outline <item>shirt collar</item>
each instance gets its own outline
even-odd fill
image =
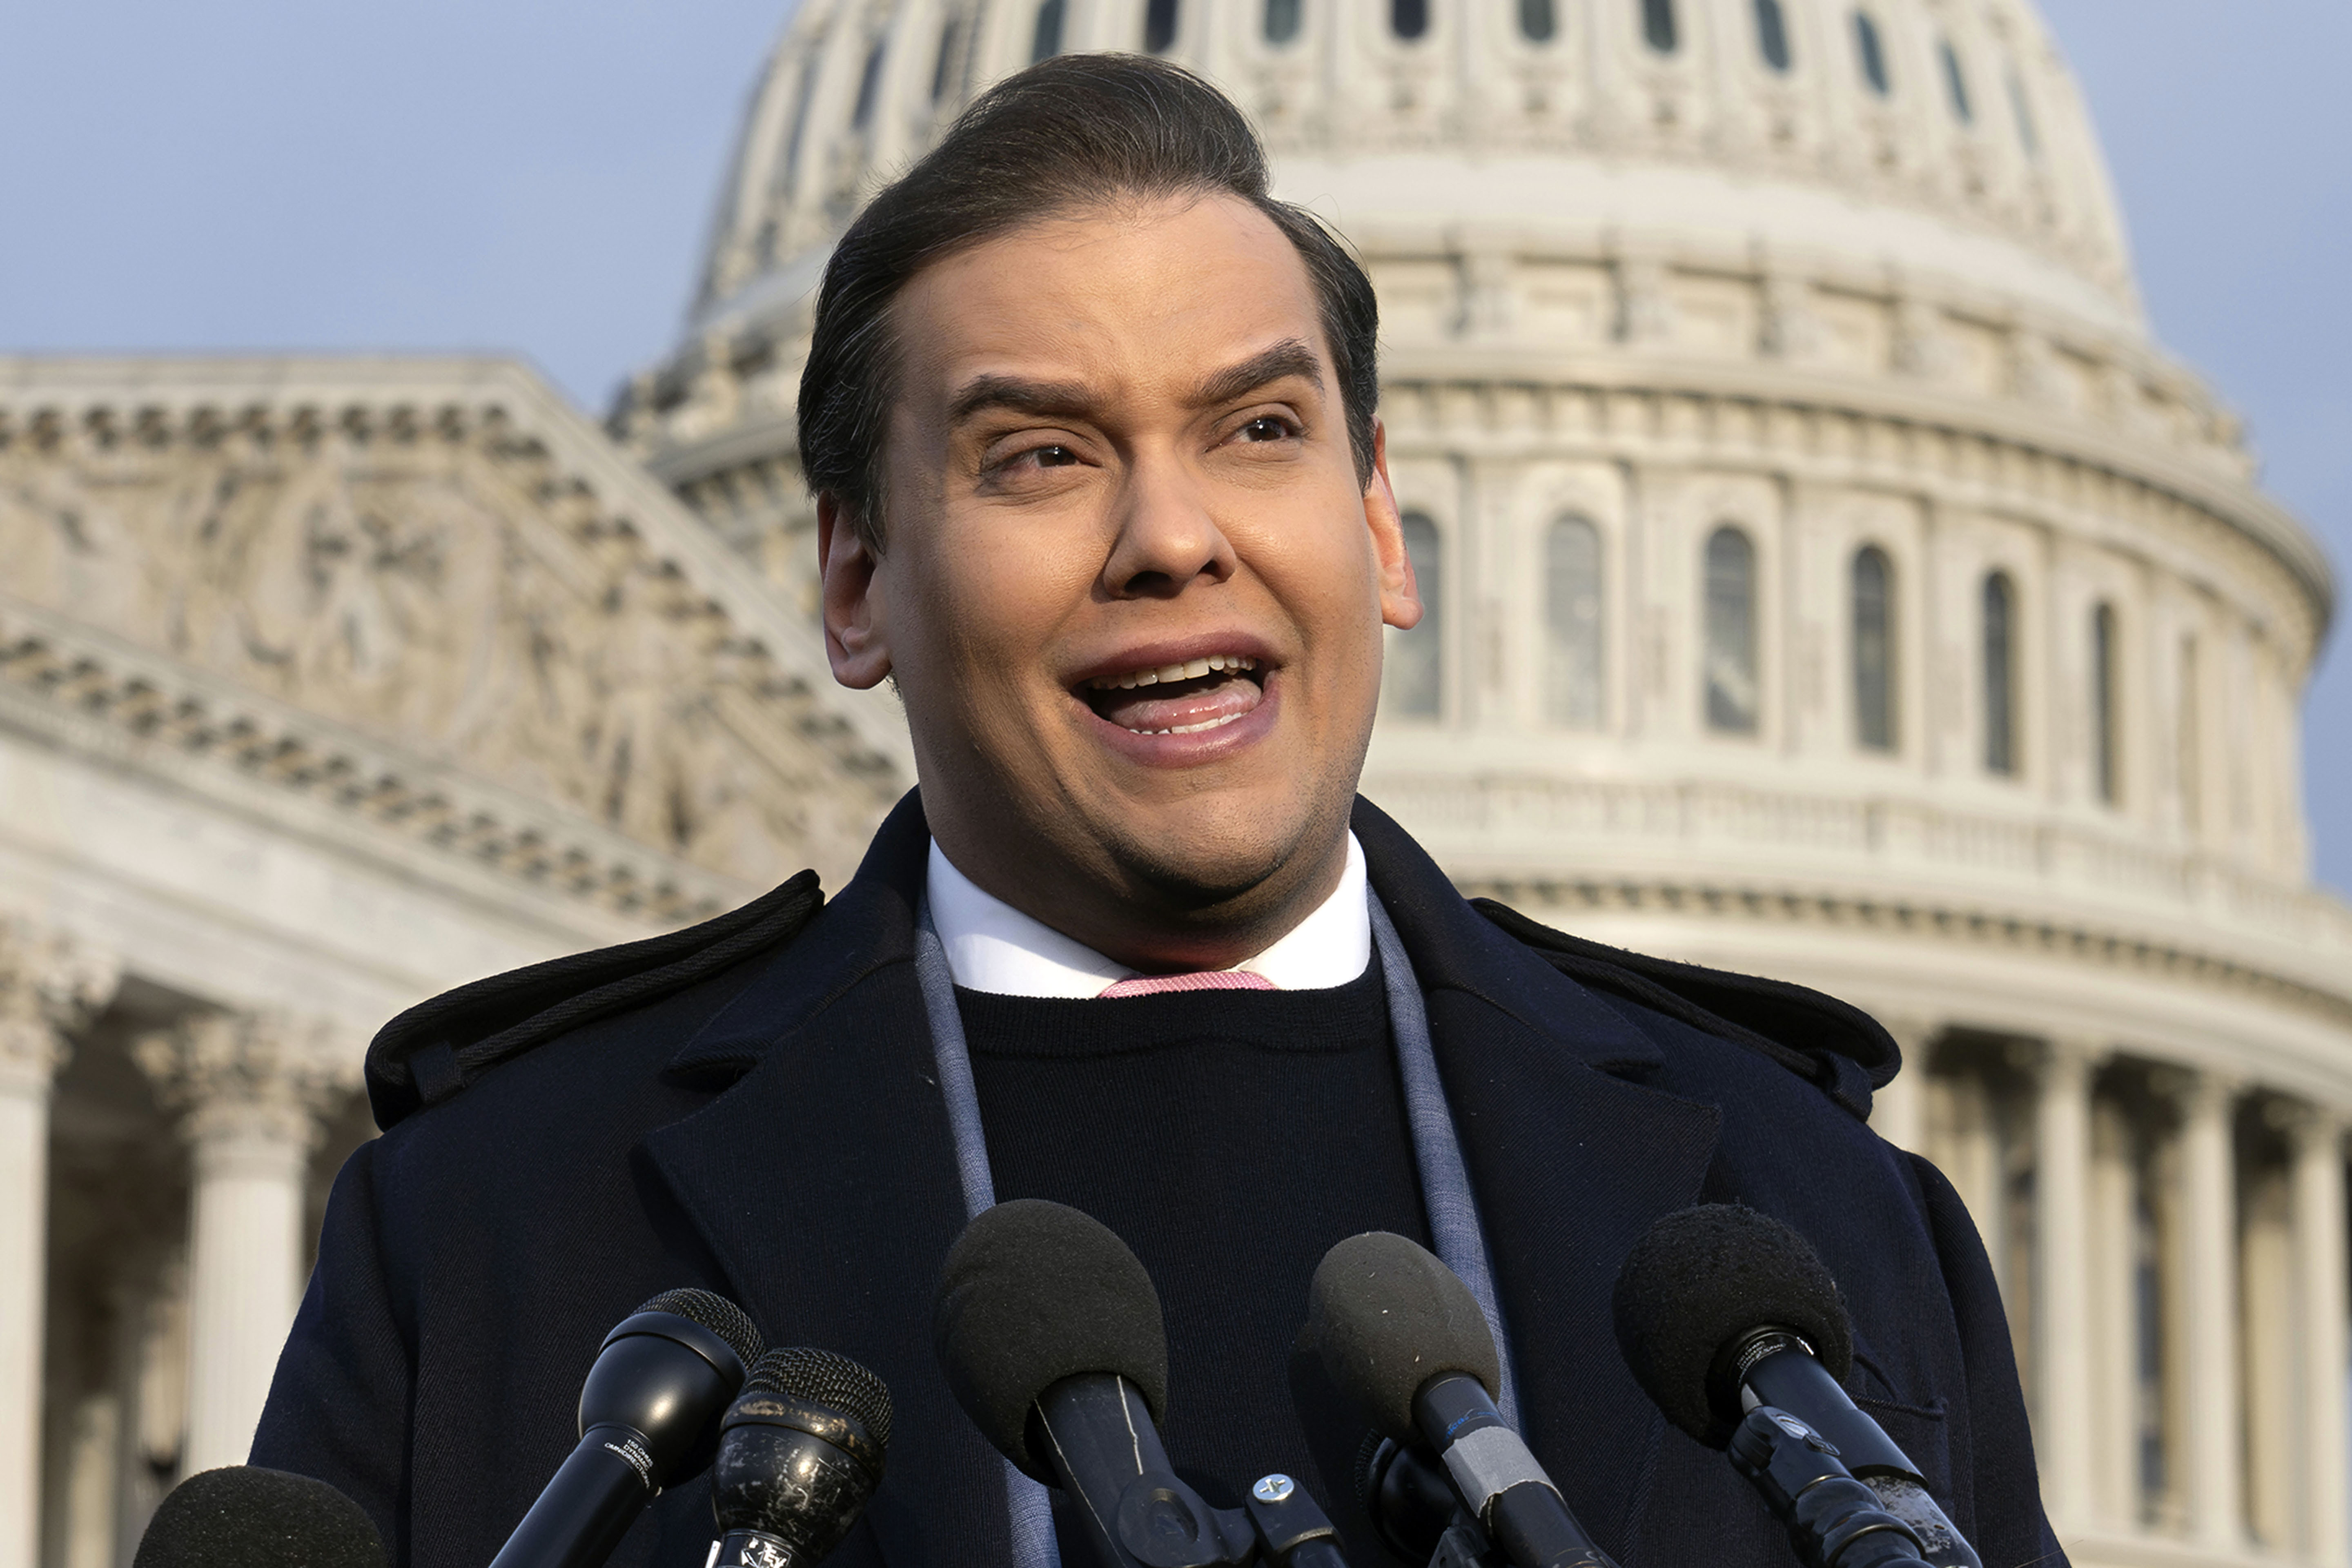
[[[1092,998],[1112,984],[1138,973],[985,892],[953,866],[934,840],[929,844],[926,888],[930,918],[957,985],[991,994],[1043,998]],[[1232,968],[1258,973],[1280,990],[1328,989],[1350,983],[1366,972],[1371,949],[1365,863],[1361,847],[1351,831],[1342,876],[1332,894],[1280,940]]]

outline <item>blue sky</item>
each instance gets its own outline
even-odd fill
[[[0,14],[0,350],[472,349],[524,353],[590,408],[672,340],[738,112],[788,9],[787,0],[245,0],[210,6],[16,0]],[[2321,533],[2340,568],[2352,560],[2352,104],[2340,78],[2352,51],[2352,7],[2338,0],[2043,0],[2102,124],[2156,331],[2248,417],[2272,489]],[[2322,879],[2352,888],[2352,658],[2338,637],[2306,705],[2307,784]]]

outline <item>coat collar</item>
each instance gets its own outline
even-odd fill
[[[986,1521],[993,1558],[1003,1555],[1001,1468],[951,1398],[932,1353],[928,1325],[934,1272],[963,1221],[961,1191],[913,964],[915,919],[929,838],[919,797],[910,793],[887,818],[851,884],[672,1059],[675,1071],[742,1076],[704,1109],[650,1135],[647,1152],[727,1269],[740,1300],[777,1342],[822,1344],[858,1358],[886,1378],[900,1408],[893,1472],[868,1514],[891,1561],[914,1564],[967,1553],[972,1521]],[[1352,816],[1374,889],[1391,916],[1427,997],[1432,1040],[1477,1201],[1519,1372],[1523,1421],[1530,1442],[1606,1547],[1624,1543],[1664,1426],[1613,1352],[1608,1303],[1617,1264],[1655,1217],[1694,1201],[1715,1146],[1717,1111],[1642,1084],[1664,1060],[1660,1046],[1608,1002],[1568,978],[1475,912],[1401,826],[1360,799]]]
[[[1654,1070],[1664,1063],[1660,1047],[1600,995],[1575,983],[1479,914],[1415,840],[1381,810],[1359,797],[1350,824],[1365,849],[1370,881],[1394,921],[1424,992],[1451,989],[1477,999],[1553,1042],[1557,1048],[1594,1069],[1627,1076]]]

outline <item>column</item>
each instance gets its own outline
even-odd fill
[[[2089,1229],[2093,1048],[2085,1041],[2049,1041],[2040,1068],[2035,1122],[2034,1211],[2034,1417],[2042,1487],[2048,1512],[2062,1534],[2081,1530],[2090,1521],[2095,1487],[2094,1390],[2089,1270],[2091,1259]]]
[[[2321,1568],[2343,1568],[2352,1558],[2352,1521],[2347,1521],[2347,1302],[2343,1119],[2331,1111],[2315,1110],[2292,1126],[2294,1214],[2305,1390],[2301,1441],[2308,1467],[2301,1487],[2305,1501],[2304,1544],[2310,1562]]]
[[[1906,1152],[1925,1153],[1927,1129],[1926,1087],[1934,1044],[1941,1026],[1920,1015],[1889,1012],[1880,1014],[1880,1020],[1902,1049],[1903,1068],[1893,1081],[1874,1094],[1870,1124],[1888,1142]]]
[[[116,974],[111,962],[65,938],[16,920],[0,920],[0,1568],[33,1568],[38,1549],[47,1264],[48,1111],[53,1079],[68,1051],[66,1034],[83,1026],[112,994]]]
[[[2140,1130],[2131,1106],[2095,1097],[2088,1256],[2095,1410],[2092,1426],[2095,1519],[2110,1529],[2137,1525],[2140,1512],[2138,1461],[2138,1320],[2136,1268],[2139,1226],[2138,1191],[2143,1164]]]
[[[2238,1338],[2237,1230],[2233,1122],[2235,1084],[2209,1072],[2200,1074],[2184,1098],[2181,1153],[2183,1351],[2186,1417],[2182,1448],[2189,1531],[2195,1540],[2216,1550],[2238,1551],[2243,1541],[2241,1471],[2243,1428]]]
[[[183,1132],[190,1146],[193,1181],[189,1250],[189,1343],[188,1425],[183,1475],[244,1462],[304,1284],[307,1161],[319,1135],[317,1113],[336,1086],[334,1053],[325,1029],[276,1014],[201,1014],[139,1042],[138,1058],[170,1102],[183,1110]]]
[[[121,1400],[111,1392],[86,1396],[75,1409],[67,1458],[67,1473],[61,1491],[64,1499],[63,1568],[114,1568],[118,1558],[115,1528],[121,1439]]]

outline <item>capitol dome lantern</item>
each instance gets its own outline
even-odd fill
[[[1380,290],[1391,462],[1432,615],[1396,635],[1364,790],[1411,826],[1462,885],[1596,939],[1823,986],[1886,1019],[1910,1059],[1873,1121],[1951,1176],[1986,1237],[2012,1312],[2051,1509],[2077,1564],[2345,1562],[2343,1130],[2352,1110],[2352,911],[2310,884],[2298,758],[2298,700],[2334,611],[2331,570],[2308,532],[2262,489],[2236,418],[2148,332],[2095,132],[2044,20],[2021,0],[805,0],[753,94],[682,345],[624,394],[613,427],[803,614],[814,616],[813,513],[794,465],[793,401],[827,247],[867,193],[921,152],[976,91],[1044,54],[1091,48],[1158,51],[1209,75],[1254,114],[1275,157],[1277,192],[1326,216],[1360,251]]]

